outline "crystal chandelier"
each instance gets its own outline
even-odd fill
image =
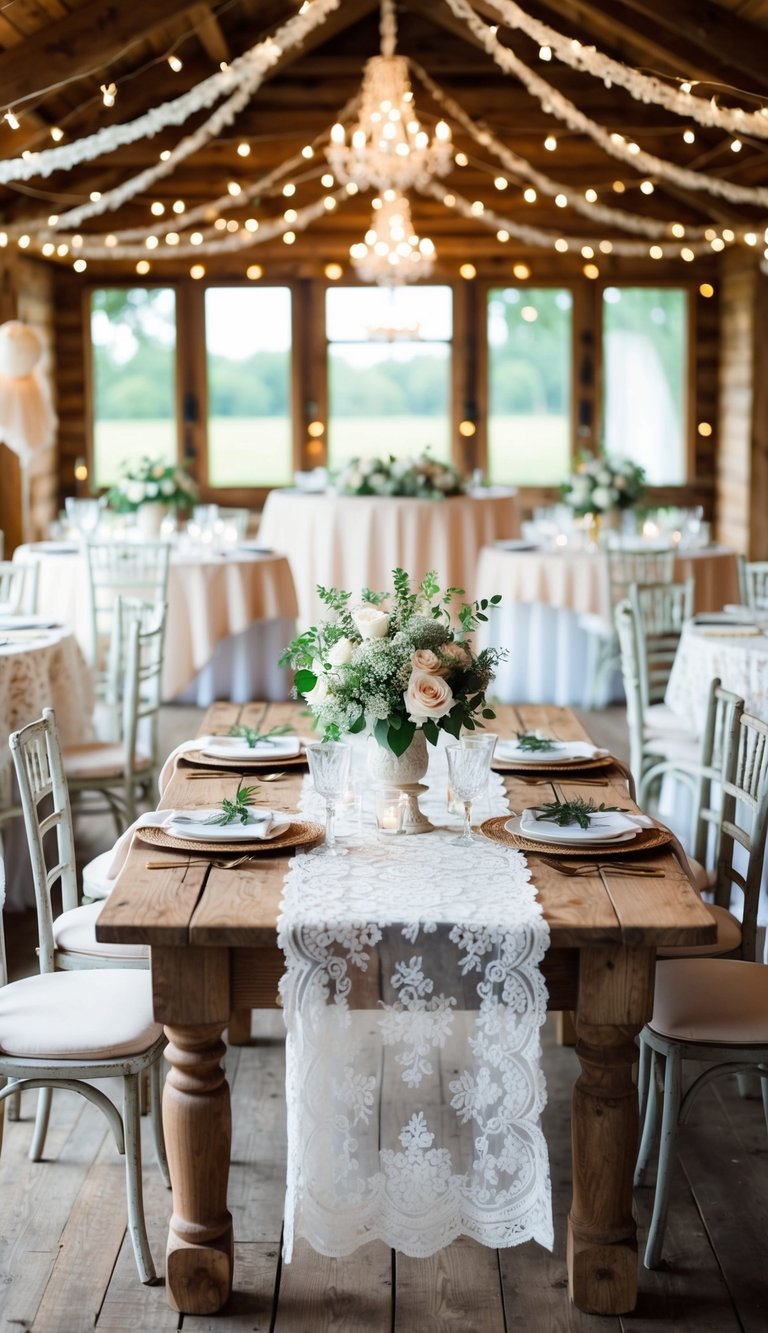
[[[435,176],[445,175],[452,165],[453,157],[450,126],[444,121],[438,121],[432,139],[419,121],[409,80],[407,59],[395,54],[396,33],[393,0],[381,0],[381,54],[368,60],[364,70],[359,117],[347,141],[347,129],[339,122],[332,127],[330,144],[326,151],[327,160],[340,184],[352,183],[361,188],[405,190],[413,186],[422,186]]]
[[[392,286],[428,277],[432,270],[435,257],[435,247],[430,239],[418,237],[414,231],[408,198],[393,189],[388,189],[374,203],[370,227],[363,241],[350,246],[350,258],[358,277],[365,282]]]

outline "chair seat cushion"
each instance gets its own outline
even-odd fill
[[[659,1035],[680,1041],[732,1045],[768,1044],[768,966],[739,960],[708,958],[661,961],[657,966],[653,1017],[649,1026]]]
[[[717,938],[712,944],[674,948],[660,948],[658,956],[662,958],[681,958],[712,957],[738,951],[741,947],[742,935],[741,923],[726,909],[715,905],[707,904],[707,909],[713,917],[717,926]]]
[[[104,906],[102,900],[64,913],[53,922],[54,945],[57,951],[71,955],[75,954],[97,959],[122,959],[126,960],[149,959],[149,946],[138,944],[99,943],[95,935],[95,924]]]
[[[646,731],[649,736],[656,735],[673,735],[689,741],[696,741],[696,737],[685,725],[681,717],[664,703],[649,704],[644,710],[644,722]]]
[[[114,855],[114,849],[110,848],[93,859],[82,870],[82,888],[83,896],[93,900],[98,900],[106,898],[114,887],[115,879],[108,877],[107,872],[111,865]]]
[[[688,767],[698,765],[700,761],[700,743],[693,738],[671,733],[656,733],[644,736],[643,747],[648,755],[664,758],[684,764]]]
[[[607,640],[613,640],[617,638],[615,629],[611,620],[604,617],[597,613],[585,613],[579,616],[579,627],[586,632]]]
[[[162,1034],[162,1027],[153,1020],[151,982],[149,971],[113,968],[66,971],[28,977],[0,988],[0,1053],[37,1059],[78,1061],[116,1058],[136,1054],[150,1047]]]
[[[80,746],[67,748],[62,753],[65,775],[70,780],[121,778],[124,771],[124,749],[120,743],[91,742]],[[134,756],[133,768],[135,772],[145,771],[151,767],[151,760],[149,756],[137,750]]]

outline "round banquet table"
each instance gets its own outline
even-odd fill
[[[670,708],[681,717],[685,725],[700,734],[705,717],[710,684],[713,678],[720,677],[723,687],[744,698],[747,711],[768,722],[768,638],[763,632],[749,632],[745,626],[740,634],[738,628],[706,626],[689,623],[684,629],[667,686],[665,699]]]
[[[515,490],[499,488],[486,493],[432,500],[398,497],[366,497],[303,493],[295,490],[272,490],[265,504],[259,532],[260,541],[288,556],[296,586],[300,621],[306,625],[324,613],[315,585],[350,589],[356,597],[364,587],[382,591],[391,587],[393,569],[404,568],[417,581],[434,569],[443,587],[462,587],[471,601],[477,594],[476,566],[480,549],[491,541],[519,534],[518,500]]]
[[[206,707],[217,697],[244,703],[254,698],[283,699],[290,696],[290,676],[278,663],[281,652],[294,635],[297,603],[290,567],[285,557],[239,547],[223,556],[207,550],[172,548],[168,587],[168,610],[162,690],[164,699]],[[82,550],[45,542],[17,548],[13,560],[37,560],[40,567],[38,610],[71,626],[88,658],[91,652],[90,602],[86,561]]]
[[[552,703],[567,706],[581,705],[591,692],[586,677],[589,658],[588,635],[581,618],[587,615],[609,620],[611,613],[606,562],[599,552],[505,549],[498,546],[484,548],[478,560],[477,583],[484,597],[501,593],[502,605],[491,611],[489,622],[478,635],[479,646],[507,647],[510,656],[499,665],[492,690],[502,702]],[[680,551],[675,563],[674,581],[695,580],[695,611],[710,611],[739,600],[737,561],[734,551],[715,546],[704,549]],[[619,672],[609,686],[608,698],[622,698]]]
[[[92,675],[75,636],[66,629],[42,630],[0,631],[0,788],[7,798],[12,786],[11,777],[12,764],[8,743],[10,733],[40,717],[44,707],[54,707],[62,746],[80,744],[93,738],[92,720],[94,696]],[[31,874],[22,820],[19,816],[6,823],[3,829],[7,878],[6,905],[11,910],[20,910],[33,902]]]

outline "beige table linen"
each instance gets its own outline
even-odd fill
[[[391,571],[398,566],[406,569],[416,580],[434,568],[444,586],[461,586],[472,600],[481,589],[476,577],[477,558],[482,547],[498,539],[519,535],[518,501],[515,491],[433,500],[390,497],[354,497],[272,490],[265,505],[259,535],[264,544],[284,553],[290,561],[297,592],[300,622],[307,625],[323,611],[315,590],[317,584],[347,588],[356,595],[366,586],[380,591],[391,586]]]
[[[605,562],[598,553],[583,551],[506,551],[500,548],[487,547],[480,552],[476,581],[487,596],[489,592],[502,594],[505,604],[536,603],[581,614],[595,614],[609,619],[610,607]],[[719,610],[725,603],[739,601],[736,553],[723,547],[711,547],[700,550],[681,551],[675,561],[674,581],[683,581],[692,576],[695,580],[694,610],[699,611]]]
[[[298,610],[290,567],[285,557],[237,551],[226,556],[173,552],[171,557],[168,588],[168,617],[162,690],[164,699],[175,699],[213,658],[217,646],[228,638],[249,631],[256,622],[294,620]],[[89,655],[91,634],[87,569],[84,555],[49,552],[44,545],[19,547],[13,559],[38,558],[40,566],[39,612],[64,621],[75,633],[84,651]]]

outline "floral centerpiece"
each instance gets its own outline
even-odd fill
[[[496,716],[485,699],[497,662],[506,655],[505,650],[487,648],[475,654],[469,637],[500,596],[458,606],[455,629],[451,621],[451,605],[463,592],[453,587],[441,592],[434,573],[429,573],[414,592],[406,572],[398,568],[393,575],[393,595],[364,590],[362,604],[350,607],[350,592],[319,587],[317,592],[330,613],[327,621],[306,631],[291,643],[281,659],[296,668],[295,690],[306,701],[328,741],[369,728],[379,745],[396,757],[404,755],[419,731],[434,746],[442,729],[458,739],[463,728],[473,730]]]
[[[108,491],[108,504],[114,511],[123,513],[137,511],[144,505],[154,503],[169,507],[185,507],[195,503],[197,496],[197,486],[184,470],[178,466],[144,456],[137,464],[122,464],[120,478]]]
[[[344,495],[367,496],[391,496],[436,499],[463,494],[466,485],[457,470],[449,464],[432,459],[427,451],[415,458],[353,458],[333,476],[333,484],[336,491]]]
[[[582,459],[576,471],[562,487],[561,492],[564,502],[572,508],[577,515],[609,513],[614,510],[631,508],[641,497],[645,489],[645,473],[642,467],[626,458],[612,459],[605,455],[594,456],[586,455]]]

